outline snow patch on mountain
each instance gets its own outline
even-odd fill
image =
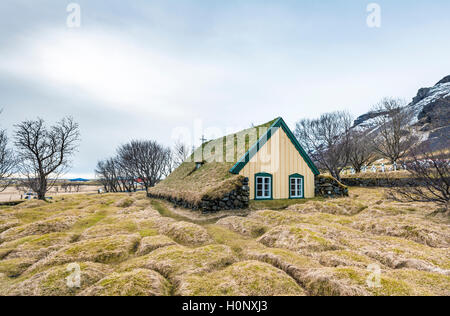
[[[422,142],[430,143],[433,149],[437,149],[450,148],[450,139],[449,135],[450,129],[450,76],[447,76],[437,83],[435,86],[427,88],[421,88],[413,99],[411,103],[404,107],[404,111],[409,115],[410,119],[408,124],[412,133]],[[377,133],[377,118],[386,113],[371,111],[359,117],[355,122],[353,128],[356,130],[368,130],[372,133]]]
[[[419,91],[418,98],[421,93],[426,92],[424,97],[417,101],[417,96],[410,105],[408,105],[409,109],[412,113],[413,120],[410,124],[416,124],[419,120],[419,115],[427,105],[438,101],[444,99],[450,98],[450,82],[447,83],[442,83],[435,86],[431,88],[424,88],[425,90],[421,89],[422,92]]]

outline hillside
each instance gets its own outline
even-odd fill
[[[0,295],[299,295],[450,295],[450,224],[448,218],[428,215],[437,208],[431,203],[404,204],[386,201],[380,189],[352,188],[348,198],[324,201],[319,199],[305,201],[292,205],[281,211],[266,209],[267,204],[255,202],[247,213],[224,212],[201,216],[195,212],[172,208],[161,201],[148,199],[142,194],[77,195],[56,199],[50,204],[38,201],[29,201],[14,207],[0,207]],[[78,263],[81,270],[80,287],[68,287],[66,279],[72,272],[66,268],[73,263]],[[367,279],[377,266],[381,269],[380,286],[368,286]]]
[[[450,148],[450,76],[447,76],[432,87],[419,89],[418,94],[412,99],[414,100],[403,109],[409,113],[411,118],[410,125],[414,131],[424,143],[428,143],[434,150]],[[374,126],[374,119],[381,114],[374,112],[369,112],[359,117],[354,124],[354,128],[370,128]]]

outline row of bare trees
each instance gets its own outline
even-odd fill
[[[0,129],[0,193],[13,183],[27,191],[31,190],[37,194],[38,199],[45,200],[46,193],[53,187],[58,180],[71,166],[71,159],[78,147],[80,139],[79,126],[71,117],[66,117],[51,126],[47,126],[43,119],[29,120],[24,121],[14,126],[14,148],[10,148],[6,131]],[[173,151],[153,141],[133,141],[118,148],[116,156],[97,163],[96,174],[108,192],[131,192],[136,190],[140,184],[147,190],[170,173],[188,157],[189,153],[187,146],[180,142],[176,143]]]
[[[310,154],[320,168],[326,170],[334,177],[340,179],[341,171],[350,165],[359,173],[364,165],[368,165],[381,158],[387,159],[392,163],[397,163],[407,155],[409,150],[417,141],[408,124],[411,118],[409,112],[404,110],[404,101],[385,97],[371,112],[373,117],[367,126],[353,126],[353,119],[348,112],[336,112],[324,114],[319,119],[305,119],[298,122],[296,126],[295,133],[299,141]]]
[[[5,130],[0,130],[0,190],[5,190],[13,181],[13,176],[18,185],[25,187],[37,193],[38,199],[45,200],[46,194],[58,179],[63,174],[68,170],[71,164],[71,158],[77,150],[80,139],[79,126],[71,117],[66,117],[55,124],[51,126],[47,126],[43,119],[27,120],[15,125],[13,147],[12,149],[8,147],[8,138]]]
[[[374,107],[369,118],[363,126],[353,126],[351,114],[344,112],[336,112],[324,114],[318,119],[306,119],[299,121],[296,125],[295,134],[301,144],[309,153],[320,169],[326,170],[336,179],[341,180],[341,171],[351,165],[357,173],[364,167],[381,158],[389,160],[392,164],[402,162],[406,164],[412,178],[416,179],[419,183],[406,188],[396,190],[395,196],[400,200],[415,201],[431,201],[439,203],[447,210],[450,197],[450,191],[449,155],[448,151],[434,152],[423,144],[419,146],[419,142],[411,127],[412,113],[405,108],[406,102],[398,99],[385,98]]]
[[[162,178],[168,176],[176,166],[177,162],[175,158],[179,156],[173,153],[171,149],[163,146],[154,141],[144,140],[135,140],[123,145],[118,148],[115,157],[104,160],[98,162],[95,172],[107,192],[133,192],[137,190],[139,185],[142,185],[146,191],[157,184]]]

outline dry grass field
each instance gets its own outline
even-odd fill
[[[98,189],[104,187],[97,185],[81,185],[78,192],[74,190],[65,192],[60,186],[54,187],[48,192],[47,196],[53,198],[59,196],[65,195],[80,194],[93,194],[97,193]],[[8,188],[4,191],[0,193],[0,202],[5,202],[21,200],[23,197],[23,192],[19,191],[16,187],[13,186]]]
[[[14,207],[0,207],[0,295],[270,295],[450,295],[450,223],[448,215],[429,216],[436,209],[436,205],[423,203],[405,204],[385,200],[382,189],[353,188],[349,198],[330,200],[311,200],[300,203],[273,208],[269,205],[254,203],[249,211],[239,213],[227,212],[204,216],[195,212],[173,208],[164,202],[148,199],[141,193],[131,195],[121,194],[57,196],[53,202],[29,201]],[[78,263],[80,268],[80,287],[68,287],[66,278],[74,272],[67,269],[71,263]],[[372,274],[380,267],[380,278]]]

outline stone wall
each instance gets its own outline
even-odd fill
[[[343,178],[342,183],[349,186],[372,187],[411,187],[423,185],[422,180],[414,178]]]
[[[204,198],[200,204],[200,206],[203,212],[214,212],[222,210],[245,209],[249,207],[250,195],[249,179],[245,177],[242,181],[242,185],[237,188],[226,194],[221,198],[215,199],[213,200]]]
[[[188,209],[197,210],[199,209],[199,205],[194,203],[189,202],[183,199],[179,198],[170,197],[163,195],[149,193],[148,192],[147,197],[157,199],[165,200],[175,205],[175,206],[182,207]]]
[[[348,196],[348,188],[340,182],[331,176],[319,175],[315,177],[315,195],[321,197],[333,198],[340,197]]]
[[[240,185],[230,192],[227,193],[220,198],[212,199],[203,198],[200,203],[194,203],[188,202],[180,198],[175,198],[158,195],[149,193],[148,196],[150,198],[154,198],[163,199],[168,201],[176,206],[194,210],[200,210],[204,213],[208,213],[215,212],[222,210],[230,210],[245,209],[249,207],[250,195],[249,178],[243,178]]]
[[[22,201],[12,201],[4,202],[0,202],[0,206],[15,206],[24,202],[26,201],[24,200],[20,200]]]

